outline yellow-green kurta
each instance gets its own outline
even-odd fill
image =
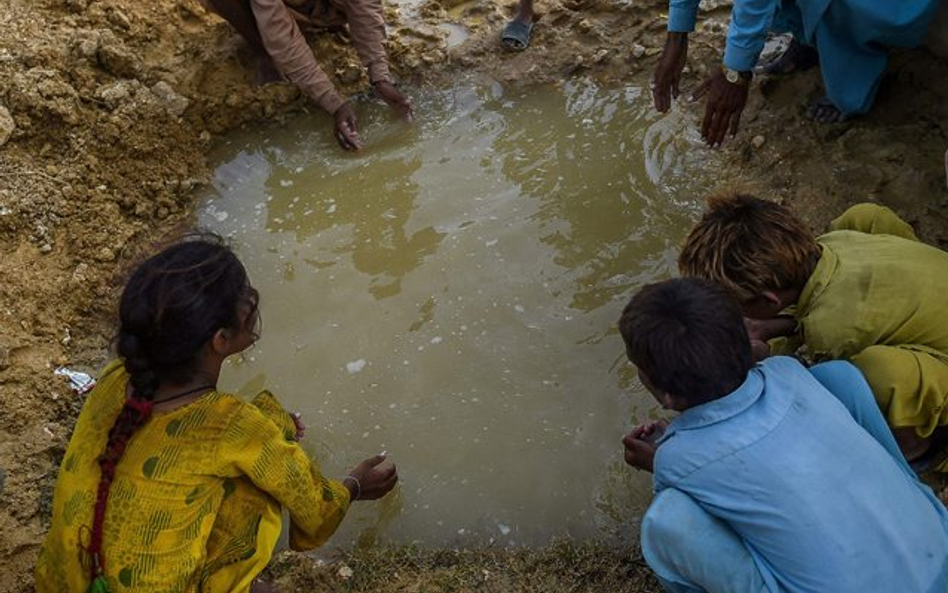
[[[349,506],[349,492],[341,483],[325,479],[292,437],[292,421],[268,393],[260,394],[251,405],[230,394],[214,392],[170,412],[156,414],[136,431],[117,467],[105,517],[103,546],[108,584],[112,592],[186,593],[197,592],[247,592],[252,580],[267,563],[281,531],[281,507],[288,509],[292,522],[289,544],[295,549],[310,549],[323,544],[338,526]],[[36,567],[37,593],[84,593],[90,582],[80,543],[87,543],[100,471],[96,460],[105,447],[108,432],[123,405],[128,377],[119,361],[111,363],[86,401],[61,466],[54,495],[52,524]]]
[[[914,427],[920,436],[927,437],[938,427],[948,423],[948,324],[948,253],[918,241],[911,227],[886,208],[870,204],[860,204],[848,210],[832,224],[832,231],[818,238],[823,254],[799,298],[795,314],[801,327],[805,343],[816,360],[844,358],[851,359],[865,375],[890,425],[894,427]]]

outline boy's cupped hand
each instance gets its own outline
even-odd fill
[[[653,473],[654,458],[657,447],[655,443],[664,433],[668,424],[667,420],[659,420],[637,426],[622,439],[624,450],[624,457],[627,465]]]

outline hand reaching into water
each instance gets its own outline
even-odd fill
[[[396,86],[392,83],[387,81],[379,81],[373,84],[376,93],[391,107],[409,122],[413,120],[413,108],[410,99],[400,92]]]
[[[710,147],[720,146],[729,133],[732,137],[737,133],[742,112],[747,102],[749,87],[747,83],[732,83],[726,79],[723,71],[718,70],[694,91],[692,100],[697,100],[703,97],[707,96],[705,114],[701,127],[702,137]]]
[[[660,420],[637,426],[623,438],[624,456],[626,463],[633,467],[650,472],[653,472],[654,458],[658,446],[654,444],[664,433],[668,424],[668,420]]]
[[[386,461],[386,453],[382,452],[363,461],[353,468],[343,482],[350,490],[352,500],[375,500],[384,496],[393,489],[398,480],[396,467],[393,463]]]
[[[688,45],[688,38],[687,33],[674,33],[670,32],[667,36],[663,52],[658,62],[653,78],[653,97],[655,106],[658,111],[664,113],[670,108],[672,98],[677,98],[679,94],[679,87],[681,75],[686,62]]]
[[[335,120],[334,134],[337,141],[344,150],[356,151],[360,149],[362,145],[358,137],[357,122],[354,110],[350,102],[348,101],[339,107],[333,115]]]

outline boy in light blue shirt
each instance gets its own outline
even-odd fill
[[[754,366],[740,307],[720,286],[690,277],[647,286],[627,305],[619,324],[629,358],[637,366],[642,383],[664,407],[681,412],[670,424],[654,423],[635,428],[623,441],[628,464],[653,472],[656,495],[642,522],[642,553],[668,591],[675,593],[709,592],[864,593],[868,592],[943,593],[948,590],[948,512],[928,488],[919,482],[905,462],[860,372],[847,362],[831,362],[808,370],[792,358],[774,357]]]

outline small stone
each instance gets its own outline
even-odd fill
[[[199,140],[203,143],[208,143],[212,140],[212,135],[206,130],[201,132],[199,136]]]
[[[632,55],[636,58],[640,58],[645,55],[646,51],[645,47],[639,44],[635,44],[632,49]]]
[[[80,56],[87,59],[91,59],[96,57],[99,47],[98,39],[85,39],[78,44],[77,51]]]
[[[116,256],[113,250],[107,247],[102,247],[96,255],[96,260],[104,262],[110,262],[115,260]]]
[[[127,31],[131,28],[131,23],[127,16],[122,11],[114,9],[107,12],[107,18],[111,24]]]
[[[101,87],[96,91],[98,96],[110,109],[114,109],[129,99],[131,92],[131,84],[127,81],[118,81]]]
[[[336,69],[336,76],[343,84],[352,84],[358,81],[362,75],[362,71],[361,67],[349,61],[343,68]]]
[[[66,0],[65,4],[67,8],[74,12],[82,12],[86,10],[89,4],[90,0]]]
[[[85,283],[88,279],[88,274],[89,268],[88,264],[84,263],[79,263],[73,271],[70,283],[81,284]]]
[[[46,254],[50,253],[52,250],[52,246],[48,243],[44,243],[39,249],[41,253]]]
[[[760,135],[756,135],[752,140],[752,143],[755,148],[759,148],[763,146],[765,144],[766,140],[764,136]]]
[[[158,98],[159,102],[165,111],[175,117],[181,117],[189,104],[189,100],[175,91],[169,84],[163,81],[160,81],[151,87],[151,92]]]
[[[8,141],[16,127],[13,119],[6,107],[0,104],[0,146],[2,146]]]
[[[121,78],[135,78],[143,68],[137,55],[126,47],[123,42],[110,32],[101,36],[97,53],[98,62],[103,69],[115,76]]]
[[[354,573],[353,569],[346,565],[342,565],[339,569],[337,574],[341,580],[347,580],[353,577]]]

